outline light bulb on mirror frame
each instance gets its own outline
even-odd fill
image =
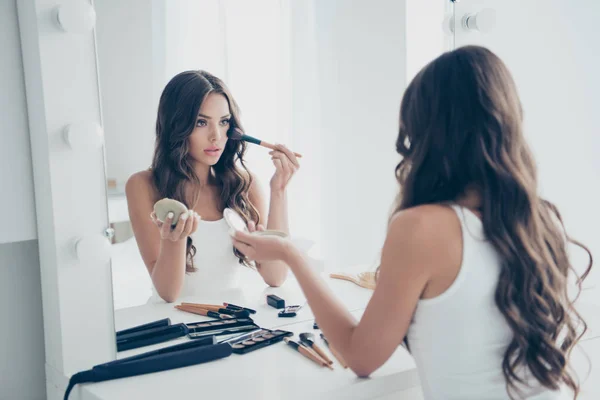
[[[70,3],[56,7],[54,11],[57,25],[65,32],[76,34],[83,34],[91,31],[95,27],[96,21],[96,13],[94,7],[86,0],[79,0],[77,1],[71,1]]]
[[[98,234],[96,235],[90,235],[76,238],[73,240],[74,246],[73,245],[74,255],[76,258],[84,267],[94,263],[104,264],[110,261],[112,248],[109,238],[106,235]]]
[[[102,127],[97,123],[93,121],[79,121],[68,125],[64,128],[63,135],[64,140],[72,150],[79,151],[91,151],[100,148],[104,142],[104,133]]]

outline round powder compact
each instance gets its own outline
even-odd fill
[[[172,222],[172,226],[176,225],[181,215],[188,212],[187,207],[182,203],[176,200],[168,198],[165,198],[158,201],[154,205],[154,212],[157,219],[161,222],[165,221],[169,212],[172,212],[174,215]]]
[[[262,236],[278,236],[282,238],[286,238],[289,236],[284,232],[276,230],[266,230],[264,231],[256,231],[252,233],[253,235]]]
[[[248,232],[248,229],[246,223],[238,213],[233,210],[229,208],[225,208],[223,212],[223,216],[230,228],[236,231],[241,231]]]

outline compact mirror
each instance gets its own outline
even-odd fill
[[[229,208],[225,208],[223,212],[223,216],[230,228],[236,231],[242,231],[249,232],[246,224],[240,215],[233,210]]]

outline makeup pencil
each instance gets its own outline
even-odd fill
[[[225,303],[224,301],[223,305],[228,308],[235,309],[239,309],[248,311],[251,314],[255,314],[256,312],[257,311],[249,308],[248,308],[235,305],[231,303]]]
[[[213,311],[197,307],[178,305],[174,307],[182,311],[193,313],[199,315],[206,316],[219,319],[229,319],[234,317],[230,315],[221,314]]]
[[[237,318],[245,318],[249,317],[250,313],[245,310],[237,310],[233,309],[223,308],[223,306],[215,305],[188,303],[184,302],[180,304],[183,306],[199,307],[211,311],[234,316]]]

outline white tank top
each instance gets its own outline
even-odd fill
[[[194,265],[197,271],[185,273],[184,282],[180,297],[195,296],[211,296],[218,295],[229,290],[239,288],[242,280],[240,277],[248,273],[249,268],[239,263],[239,259],[235,256],[227,222],[224,218],[216,221],[200,221],[197,230],[191,235],[192,243],[196,249],[196,253],[194,257]],[[152,286],[152,296],[148,302],[163,302]]]
[[[464,400],[509,399],[502,370],[503,356],[513,336],[512,332],[496,305],[494,298],[501,268],[501,260],[491,243],[485,240],[482,221],[470,211],[456,205],[451,205],[459,218],[462,229],[463,254],[460,270],[454,282],[445,292],[435,298],[419,300],[407,333],[408,343],[418,369],[425,400]],[[515,398],[521,398],[541,400],[560,399],[560,393],[548,391],[533,380],[530,373],[521,371],[521,375],[531,383],[532,388],[523,388],[523,394],[514,393]]]

